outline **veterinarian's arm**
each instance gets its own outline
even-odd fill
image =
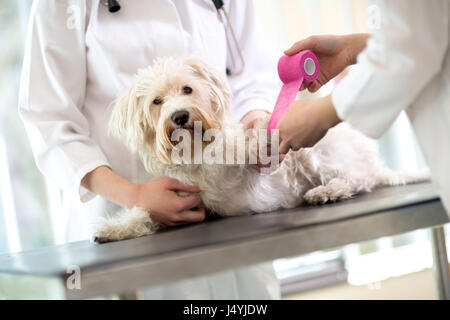
[[[374,138],[378,137],[388,129],[402,110],[408,107],[434,77],[439,77],[445,55],[449,44],[448,23],[449,1],[445,0],[428,1],[414,0],[381,1],[381,22],[379,28],[374,29],[365,49],[357,58],[358,62],[337,85],[332,95],[332,101],[340,118],[350,123],[353,127]]]
[[[154,221],[170,226],[189,223],[200,222],[205,219],[205,209],[201,207],[201,199],[197,193],[201,191],[197,187],[186,185],[174,179],[164,179],[156,180],[143,184],[136,184],[131,182],[112,171],[110,168],[103,166],[97,168],[86,175],[81,182],[84,188],[102,196],[112,202],[126,208],[139,207],[148,211]],[[175,192],[180,191],[193,194],[185,197],[181,197]]]
[[[240,49],[245,60],[245,67],[242,73],[236,74],[231,74],[228,78],[233,94],[233,101],[231,107],[231,113],[236,121],[241,121],[247,128],[251,127],[260,119],[262,119],[272,112],[278,92],[278,78],[276,68],[275,54],[268,52],[268,48],[264,46],[264,42],[260,32],[256,21],[255,6],[253,0],[245,1],[236,0],[226,2],[226,8],[228,11],[231,24],[238,40]],[[237,53],[233,53],[238,66],[241,65]],[[228,61],[227,65],[231,66],[231,57],[227,56]]]
[[[338,35],[322,35],[312,36],[293,44],[292,47],[284,52],[287,55],[293,55],[301,51],[308,50],[312,50],[318,58],[320,67],[320,71],[316,80],[310,83],[304,83],[300,90],[307,89],[311,92],[316,92],[323,85],[335,77],[350,65],[355,64],[358,55],[366,46],[366,42],[370,34],[360,34]]]
[[[80,182],[86,173],[100,166],[109,166],[108,161],[100,147],[90,137],[91,130],[87,120],[81,111],[85,102],[86,66],[85,26],[86,2],[82,0],[75,0],[70,3],[80,10],[75,19],[80,24],[69,25],[68,5],[66,1],[34,1],[31,10],[27,45],[25,51],[19,97],[19,111],[28,133],[38,168],[47,178],[55,183],[62,189],[78,191],[82,201],[86,201],[95,195],[80,186]]]
[[[389,2],[385,1],[382,14],[383,18],[379,29],[374,30],[365,48],[357,57],[357,63],[336,87],[331,96],[309,101],[299,100],[292,103],[288,112],[280,121],[277,127],[280,131],[280,152],[285,153],[291,148],[297,149],[314,145],[328,130],[342,119],[369,136],[376,138],[387,130],[401,111],[409,106],[432,79],[439,74],[448,45],[448,17],[441,14],[449,11],[449,1],[441,0],[426,3],[419,0],[400,0]]]

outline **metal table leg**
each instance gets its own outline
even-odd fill
[[[136,290],[136,292],[126,292],[118,294],[119,301],[120,300],[139,300],[139,294]]]
[[[450,300],[450,280],[448,260],[446,246],[444,226],[440,226],[431,229],[431,235],[433,258],[433,266],[437,288],[440,300]]]

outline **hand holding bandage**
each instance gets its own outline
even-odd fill
[[[283,83],[283,85],[279,95],[273,112],[268,125],[268,129],[270,134],[274,130],[282,116],[289,110],[289,106],[295,99],[302,85],[303,81],[310,82],[314,81],[319,73],[319,63],[317,58],[311,51],[307,50],[298,53],[292,56],[283,56],[279,59],[278,66],[278,72],[280,79]]]
[[[329,129],[341,121],[338,117],[332,102],[331,95],[314,100],[298,100],[287,105],[287,107],[285,102],[279,114],[277,107],[277,115],[274,116],[272,122],[269,127],[269,131],[274,125],[279,131],[280,144],[279,151],[282,155],[286,153],[291,149],[296,150],[302,148],[314,146],[326,133]],[[349,65],[356,63],[356,57],[364,48],[369,35],[367,34],[353,34],[341,36],[327,35],[313,36],[295,43],[291,48],[285,51],[286,56],[294,57],[298,54],[302,54],[306,50],[313,50],[320,62],[320,70],[316,79],[311,82],[304,82],[299,88],[303,89],[306,88],[311,92],[315,92],[323,85],[340,73]],[[289,90],[290,95],[287,95],[287,101],[293,101],[297,93]],[[284,81],[280,74],[280,79],[285,83],[290,81]],[[296,87],[298,84],[291,84]]]
[[[347,35],[321,35],[311,36],[295,43],[288,49],[283,52],[289,57],[306,50],[312,50],[320,62],[320,71],[315,81],[303,84],[302,89],[307,89],[311,92],[316,92],[325,84],[346,69],[348,66],[356,63],[357,56],[365,47],[369,34],[351,34]]]

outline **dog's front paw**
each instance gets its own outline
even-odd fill
[[[152,234],[161,228],[161,224],[153,222],[149,215],[149,213],[142,209],[136,207],[129,210],[127,210],[119,216],[110,218],[103,217],[97,220],[94,226],[94,231],[91,237],[91,241],[97,243],[102,243],[130,239]]]
[[[345,199],[351,198],[354,194],[348,184],[338,179],[334,179],[324,186],[319,186],[314,188],[305,193],[304,199],[308,204],[315,205],[320,204],[324,204],[328,202],[334,202]]]
[[[94,232],[91,236],[91,242],[96,243],[105,243],[113,241],[116,241],[111,239],[110,239],[101,235],[103,234],[100,232]]]
[[[306,202],[307,203],[313,205],[322,204],[327,203],[329,199],[325,186],[319,186],[315,188],[310,190],[305,194],[304,198]]]

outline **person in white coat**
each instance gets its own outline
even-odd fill
[[[122,7],[117,13],[110,13],[102,1],[68,0],[64,1],[34,0],[32,6],[20,88],[19,111],[29,136],[37,165],[44,175],[63,190],[65,241],[88,239],[88,222],[101,212],[111,212],[136,205],[148,209],[154,219],[169,226],[202,221],[205,216],[204,209],[190,210],[199,204],[199,197],[195,195],[183,198],[176,195],[175,190],[198,192],[196,186],[186,186],[173,179],[153,180],[145,170],[137,155],[129,152],[122,143],[108,135],[107,126],[113,101],[130,83],[137,70],[152,64],[155,57],[199,54],[224,73],[231,66],[225,31],[212,1],[156,0],[149,1],[135,0],[121,1]],[[233,94],[232,114],[247,127],[272,110],[277,88],[274,64],[263,54],[257,34],[253,1],[225,1],[225,7],[245,61],[243,72],[232,72],[228,78]],[[178,299],[262,299],[279,298],[279,287],[271,262],[145,290],[143,298]]]
[[[288,112],[278,123],[280,138],[280,152],[285,153],[291,148],[295,150],[304,147],[311,147],[325,135],[327,130],[341,121],[349,122],[353,127],[374,138],[378,137],[387,130],[402,110],[406,110],[431,171],[432,179],[438,189],[446,211],[450,214],[450,13],[450,2],[446,0],[425,1],[421,0],[397,0],[393,1],[376,1],[379,11],[380,22],[374,24],[370,34],[356,34],[340,36],[327,35],[310,37],[296,43],[284,53],[291,55],[303,50],[310,49],[319,57],[320,74],[317,80],[306,86],[311,92],[315,92],[325,83],[337,75],[349,65],[355,64],[337,85],[331,95],[310,101],[299,100],[292,103]]]

